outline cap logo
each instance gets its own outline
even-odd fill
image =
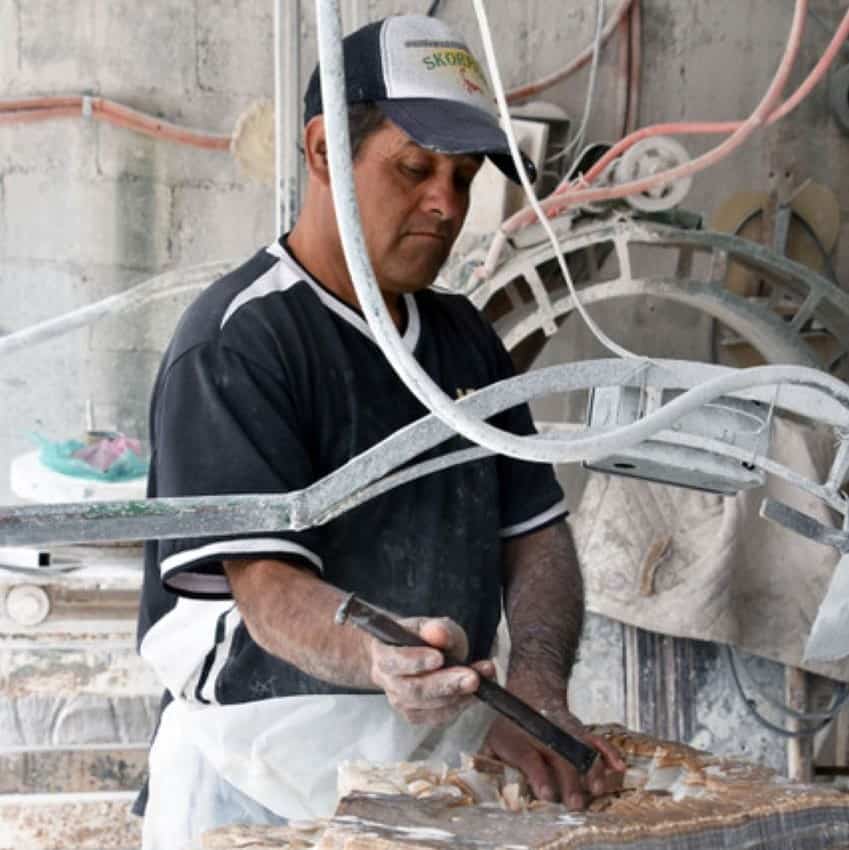
[[[464,43],[455,41],[446,41],[413,40],[405,42],[405,47],[412,48],[429,48],[430,52],[420,60],[428,72],[432,72],[447,68],[458,72],[462,86],[468,94],[484,94],[488,88],[486,79],[479,64],[469,51]]]

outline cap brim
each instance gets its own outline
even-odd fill
[[[479,154],[487,156],[507,177],[517,183],[521,182],[511,155],[508,140],[495,117],[482,110],[460,102],[442,99],[396,99],[375,102],[381,112],[421,146],[437,152],[449,154]],[[521,151],[523,163],[532,184],[536,179],[536,168],[533,162]]]

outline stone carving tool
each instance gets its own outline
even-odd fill
[[[571,763],[582,773],[588,772],[598,756],[597,751],[560,728],[515,696],[491,680],[481,677],[479,687],[475,695],[497,712],[508,718],[543,745]],[[433,647],[416,634],[408,630],[383,612],[352,594],[348,595],[336,613],[335,622],[340,625],[348,621],[384,643],[395,646]],[[462,662],[445,655],[445,666],[464,666]]]

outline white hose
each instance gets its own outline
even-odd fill
[[[596,27],[592,49],[593,49],[592,57],[582,119],[578,129],[574,136],[563,149],[545,161],[548,163],[555,162],[566,157],[575,149],[579,149],[585,138],[594,101],[597,79],[597,74],[603,37],[604,15],[604,6],[605,0],[595,0],[596,6]]]
[[[503,128],[507,136],[513,160],[527,198],[554,249],[556,258],[576,308],[592,333],[604,347],[617,356],[632,359],[644,359],[618,344],[605,334],[588,313],[580,300],[557,238],[550,221],[543,211],[526,172],[511,123],[503,85],[495,54],[495,50],[483,0],[474,0],[474,7],[477,16],[491,80],[502,119]]]
[[[403,344],[380,291],[368,258],[358,213],[347,124],[343,52],[338,0],[316,0],[320,67],[332,192],[344,252],[359,304],[377,343],[403,382],[425,407],[456,432],[495,453],[526,460],[551,463],[580,461],[592,457],[600,457],[621,449],[625,437],[628,445],[633,445],[672,425],[685,414],[725,394],[753,387],[792,383],[816,387],[849,408],[849,386],[825,373],[804,367],[767,366],[737,371],[707,382],[686,392],[654,413],[628,426],[600,435],[570,440],[553,440],[537,436],[519,437],[491,426],[463,412],[428,376]]]

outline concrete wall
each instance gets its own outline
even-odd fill
[[[273,191],[243,178],[229,154],[183,148],[82,118],[0,128],[0,334],[93,301],[159,272],[211,260],[245,257],[273,238]],[[0,0],[0,96],[92,92],[184,124],[228,134],[248,104],[273,93],[271,1],[157,0],[148,3],[96,0]],[[83,428],[85,400],[93,401],[97,424],[144,436],[148,395],[161,351],[186,299],[177,297],[4,359],[0,367],[0,503],[14,502],[5,474],[12,457],[32,447],[27,434],[34,431],[56,439],[70,437]],[[784,44],[792,3],[788,0],[644,0],[644,59],[640,124],[681,119],[725,119],[747,115],[768,85]],[[765,188],[770,165],[766,152],[771,135],[781,132],[800,174],[833,186],[849,223],[849,184],[844,175],[849,145],[829,116],[822,86],[781,128],[762,132],[724,164],[697,178],[686,206],[709,213],[729,194],[741,188]],[[591,38],[594,5],[588,0],[509,2],[494,0],[490,5],[506,85],[518,84],[558,68]],[[707,328],[701,317],[645,300],[598,310],[599,321],[618,339],[650,354],[702,356]],[[619,135],[621,103],[615,39],[605,53],[589,138],[612,139]],[[616,625],[598,622],[595,661],[596,705],[607,704],[614,716],[622,705],[616,678],[622,652]],[[584,329],[572,319],[544,355],[548,361],[600,353]],[[584,71],[544,95],[577,117],[582,109],[586,76]],[[443,0],[441,14],[477,40],[471,5],[465,0]],[[796,82],[824,48],[828,35],[811,21]],[[367,5],[371,19],[393,11],[424,11],[427,0],[372,0]],[[311,68],[315,55],[313,5],[304,1],[304,70]],[[834,26],[845,5],[842,0],[812,0],[813,9]],[[849,240],[841,237],[836,265],[845,278]],[[695,156],[714,141],[692,137],[685,143]],[[56,719],[42,723],[43,740],[57,740]],[[0,744],[29,743],[35,732]],[[599,665],[608,670],[609,679],[598,678]],[[139,726],[150,725],[143,710]]]
[[[0,127],[0,331],[13,330],[112,293],[157,272],[211,260],[244,257],[274,236],[272,190],[242,177],[229,154],[184,148],[80,117],[51,122]],[[180,123],[228,133],[239,115],[255,98],[272,96],[271,3],[158,0],[152,4],[2,0],[0,7],[0,96],[87,92],[101,94]],[[0,365],[4,404],[0,422],[0,470],[29,446],[32,430],[57,439],[69,436],[83,427],[85,400],[93,401],[97,423],[143,435],[150,383],[163,344],[184,301],[174,299],[7,358]],[[721,119],[746,115],[769,83],[783,44],[792,3],[782,0],[783,14],[775,14],[776,0],[751,0],[742,6],[732,0],[646,0],[641,123],[687,118]],[[838,179],[848,146],[829,116],[822,86],[785,124],[760,134],[724,164],[697,178],[687,206],[709,213],[734,190],[765,187],[770,165],[765,153],[770,136],[782,132],[800,175],[834,185],[844,210],[849,206],[849,184]],[[553,4],[539,0],[525,4],[491,4],[505,83],[510,86],[554,70],[588,41],[593,26],[591,2]],[[621,102],[615,38],[605,53],[590,138],[611,139],[619,134]],[[649,301],[599,311],[609,330],[627,338],[632,327],[656,324],[655,304]],[[585,76],[583,72],[544,95],[578,117],[583,104]],[[477,40],[471,4],[445,0],[441,13]],[[827,42],[825,31],[811,21],[797,80]],[[304,74],[315,58],[312,4],[304,2]],[[422,11],[424,0],[367,3],[371,18],[392,11]],[[588,355],[596,349],[580,328],[570,326],[570,354]],[[841,9],[840,0],[816,0],[812,4],[823,19],[835,22]],[[682,332],[679,346],[664,337],[664,353],[691,354],[692,335]],[[696,155],[714,140],[689,137],[686,145]],[[12,501],[6,474],[0,473],[0,502]],[[849,262],[847,239],[840,239],[839,269]]]

